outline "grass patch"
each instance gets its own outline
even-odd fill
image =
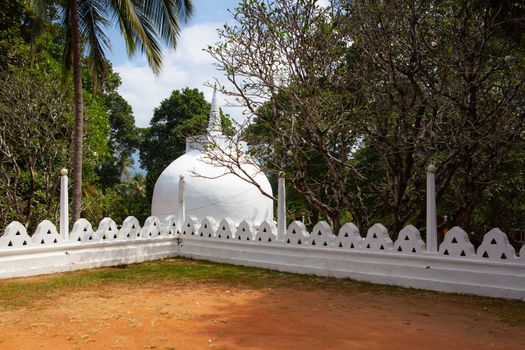
[[[5,309],[10,309],[29,306],[39,300],[48,300],[54,297],[85,290],[94,290],[113,285],[125,285],[127,289],[150,284],[205,283],[226,285],[230,287],[265,288],[289,288],[301,290],[327,289],[346,293],[383,295],[392,297],[423,298],[431,302],[444,302],[454,304],[470,305],[482,310],[496,312],[501,320],[513,325],[525,325],[525,302],[443,293],[375,284],[350,280],[280,272],[257,268],[253,268],[180,258],[111,267],[78,271],[37,277],[23,278],[0,281],[0,305]]]
[[[95,289],[104,286],[119,284],[126,284],[131,286],[142,285],[149,283],[175,283],[194,282],[217,283],[255,288],[275,288],[284,286],[303,289],[328,288],[332,289],[349,288],[361,292],[384,292],[400,294],[414,294],[416,290],[353,281],[348,279],[339,279],[279,272],[263,269],[223,264],[180,258],[126,265],[119,265],[114,267],[86,270],[36,277],[23,278],[0,281],[0,304],[6,308],[21,307],[57,293],[65,294],[77,291]]]

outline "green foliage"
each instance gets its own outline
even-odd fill
[[[0,159],[0,192],[0,225],[5,226],[9,221],[17,220],[33,228],[43,219],[56,219],[58,200],[58,171],[63,167],[67,167],[69,162],[69,149],[72,126],[71,97],[61,89],[57,80],[49,79],[51,75],[33,71],[18,70],[10,73],[6,79],[0,81]]]
[[[278,3],[267,0],[245,0],[234,11],[235,21],[219,31],[219,43],[207,50],[234,84],[233,95],[240,96],[256,119],[244,134],[253,156],[270,173],[284,171],[290,185],[314,217],[328,219],[337,230],[342,219],[351,217],[363,233],[374,221],[386,224],[395,235],[405,225],[411,223],[423,229],[425,216],[425,169],[430,162],[437,166],[437,192],[440,219],[447,215],[448,221],[440,220],[440,226],[459,225],[468,231],[475,230],[482,234],[496,224],[506,231],[525,230],[523,210],[523,163],[515,160],[524,158],[525,46],[524,5],[515,1],[423,1],[405,0],[383,1],[333,1],[331,8],[325,9],[308,0],[283,0]],[[294,200],[293,205],[302,210],[300,201]]]
[[[131,107],[116,91],[111,91],[104,96],[104,105],[108,112],[110,129],[109,131],[108,148],[111,156],[104,162],[100,163],[97,169],[97,173],[100,177],[104,190],[108,187],[113,187],[119,184],[123,176],[128,179],[130,175],[130,170],[133,166],[133,162],[132,155],[137,149],[140,142],[140,132],[135,126],[134,119]]]
[[[45,0],[31,0],[32,8],[35,12],[32,29],[35,37],[48,25],[60,26],[64,33],[63,56],[62,66],[67,80],[71,69],[74,88],[75,121],[73,146],[73,168],[72,219],[79,220],[82,211],[83,173],[83,141],[84,105],[82,83],[82,76],[88,73],[95,92],[101,87],[105,88],[106,79],[111,76],[111,67],[106,58],[106,53],[111,47],[107,32],[113,21],[117,20],[129,55],[134,54],[138,48],[145,55],[152,70],[158,75],[162,61],[162,43],[175,48],[180,29],[179,21],[186,20],[193,14],[192,0],[153,0],[117,2],[110,0],[81,0],[67,1]]]
[[[10,68],[27,64],[29,60],[28,52],[25,48],[31,36],[31,22],[30,24],[31,13],[28,8],[24,6],[25,2],[22,0],[11,0],[3,3],[0,7],[0,71],[4,72]]]
[[[203,93],[195,89],[186,88],[180,91],[178,90],[173,91],[169,98],[162,101],[159,107],[154,110],[154,115],[150,122],[150,127],[143,130],[143,140],[140,146],[140,161],[142,166],[148,173],[146,182],[148,198],[151,199],[155,182],[162,171],[174,160],[185,152],[185,137],[201,134],[205,132],[207,123],[206,123],[210,110],[210,105],[205,99]]]
[[[130,169],[134,166],[132,156],[140,143],[140,133],[136,127],[131,107],[116,91],[120,83],[120,79],[116,73],[110,72],[111,79],[106,80],[105,89],[97,94],[93,94],[88,91],[84,93],[85,108],[84,113],[85,120],[84,129],[84,162],[83,175],[84,181],[83,190],[84,196],[83,211],[86,218],[93,222],[97,222],[105,216],[111,216],[114,220],[122,221],[129,215],[135,215],[139,218],[144,219],[147,212],[145,193],[136,194],[131,196],[129,191],[122,191],[127,185],[144,181],[137,177],[131,178]],[[131,201],[134,207],[132,211],[127,203]]]
[[[147,199],[146,194],[146,180],[143,175],[137,173],[133,177],[128,179],[120,184],[117,189],[121,198],[121,209],[119,212],[127,216],[131,215],[134,216],[142,222],[150,215],[150,203]],[[122,220],[124,220],[125,216],[122,216]]]
[[[124,2],[117,2],[110,0],[76,0],[78,27],[83,43],[83,51],[85,55],[85,73],[89,73],[94,86],[102,85],[111,72],[111,68],[106,58],[106,54],[111,46],[107,32],[115,19],[119,26],[129,55],[135,54],[138,49],[145,54],[151,68],[157,75],[160,71],[162,61],[161,42],[175,49],[176,39],[180,33],[180,21],[186,21],[192,16],[193,10],[192,0],[151,0]],[[32,7],[35,12],[33,30],[38,33],[49,19],[60,22],[64,31],[63,60],[65,71],[71,70],[74,45],[72,41],[72,19],[71,11],[72,7],[70,3],[53,0],[31,0]]]
[[[523,139],[508,151],[508,159],[505,164],[500,175],[504,181],[497,181],[491,186],[487,188],[482,198],[474,211],[472,226],[474,232],[483,232],[485,227],[498,227],[507,228],[507,233],[512,236],[516,233],[525,230],[525,223],[523,218],[525,218],[525,142]]]
[[[4,175],[0,180],[0,226],[4,227],[10,221],[19,220],[33,229],[42,219],[51,219],[56,222],[58,213],[59,183],[58,171],[63,167],[71,169],[72,134],[73,121],[71,81],[62,75],[62,53],[66,38],[64,31],[56,24],[48,23],[42,26],[40,35],[31,43],[32,12],[25,7],[25,2],[12,1],[7,7],[0,8],[0,48],[9,54],[0,56],[0,128],[1,140],[5,145],[0,153],[0,162]],[[116,91],[121,81],[107,61],[108,77],[97,90],[90,81],[86,61],[84,60],[83,72],[85,77],[84,98],[85,103],[83,189],[86,200],[83,207],[85,216],[95,224],[106,215],[125,219],[127,209],[124,202],[133,201],[135,206],[146,206],[144,195],[133,195],[119,190],[121,181],[131,182],[128,169],[133,163],[131,156],[139,143],[140,135],[135,126],[131,107]]]

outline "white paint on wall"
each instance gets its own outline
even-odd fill
[[[266,176],[249,158],[246,154],[242,154],[238,143],[234,142],[230,137],[222,134],[220,122],[219,108],[215,91],[213,95],[207,135],[188,137],[186,141],[186,152],[171,163],[161,174],[157,180],[154,188],[151,213],[163,220],[167,215],[175,215],[179,218],[194,216],[200,221],[209,216],[216,218],[228,217],[237,224],[244,220],[254,225],[266,220],[273,220],[273,200],[262,193],[259,189],[272,197],[272,188]],[[231,159],[235,159],[235,166],[225,166],[224,163],[231,164]],[[284,196],[280,199],[284,201]]]
[[[445,256],[458,257],[470,257],[475,255],[475,248],[471,243],[469,239],[468,234],[461,228],[456,226],[449,230],[445,236],[444,240],[439,247],[439,253]]]
[[[525,300],[525,247],[521,249],[518,257],[505,234],[497,228],[488,232],[477,252],[469,241],[468,235],[458,227],[449,231],[438,252],[428,252],[418,230],[410,225],[402,229],[396,242],[392,242],[385,227],[379,224],[374,225],[368,230],[366,239],[362,239],[356,226],[350,223],[343,225],[336,238],[327,222],[319,222],[309,234],[303,222],[295,221],[288,226],[284,241],[278,240],[276,222],[264,221],[256,228],[244,221],[237,225],[227,217],[216,224],[216,219],[209,217],[200,222],[196,217],[187,217],[180,233],[176,232],[177,224],[172,217],[162,221],[155,217],[149,217],[141,228],[135,218],[128,216],[119,230],[115,222],[109,218],[103,219],[95,233],[87,220],[81,219],[74,224],[69,241],[62,240],[54,225],[48,221],[42,222],[30,238],[25,227],[17,222],[11,223],[0,237],[0,278],[18,277],[159,259],[178,256],[273,269],[281,271],[350,278],[363,281],[448,292],[463,293]]]

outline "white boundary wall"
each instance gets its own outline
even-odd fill
[[[31,238],[27,233],[25,227],[18,222],[12,222],[0,237],[0,278],[6,278],[37,275],[106,266],[111,266],[160,259],[177,256],[178,247],[179,243],[174,230],[165,225],[162,232],[157,218],[149,217],[142,228],[134,217],[127,217],[119,231],[115,222],[109,218],[104,218],[100,223],[97,231],[93,231],[90,223],[84,219],[78,220],[75,224],[68,240],[64,240],[52,223],[46,220],[39,224]]]
[[[410,225],[401,230],[395,243],[390,238],[387,230],[382,224],[374,224],[363,237],[352,223],[344,224],[336,237],[327,222],[319,222],[309,233],[301,222],[291,222],[283,238],[278,240],[277,225],[273,222],[264,221],[256,228],[244,221],[237,225],[227,218],[218,222],[211,217],[199,222],[193,217],[187,217],[179,232],[174,217],[168,217],[163,223],[154,217],[149,217],[141,228],[135,217],[128,217],[119,229],[111,218],[104,218],[94,232],[90,223],[83,218],[76,222],[66,241],[51,222],[43,221],[30,238],[24,226],[17,222],[11,223],[0,237],[0,278],[26,276],[138,262],[180,256],[291,272],[350,278],[363,281],[432,290],[525,300],[525,245],[517,255],[505,234],[498,229],[493,229],[484,236],[483,243],[475,250],[466,233],[459,226],[450,230],[437,252],[428,252],[418,230]]]

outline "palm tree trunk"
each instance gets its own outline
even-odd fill
[[[73,162],[72,166],[73,180],[72,211],[72,219],[73,223],[80,218],[82,198],[82,163],[83,141],[83,101],[82,88],[81,65],[81,50],[80,35],[78,19],[78,15],[77,0],[70,0],[71,7],[71,12],[70,16],[71,22],[71,33],[73,61],[73,79],[74,89],[75,111],[75,119],[73,141],[74,148],[73,151]]]

